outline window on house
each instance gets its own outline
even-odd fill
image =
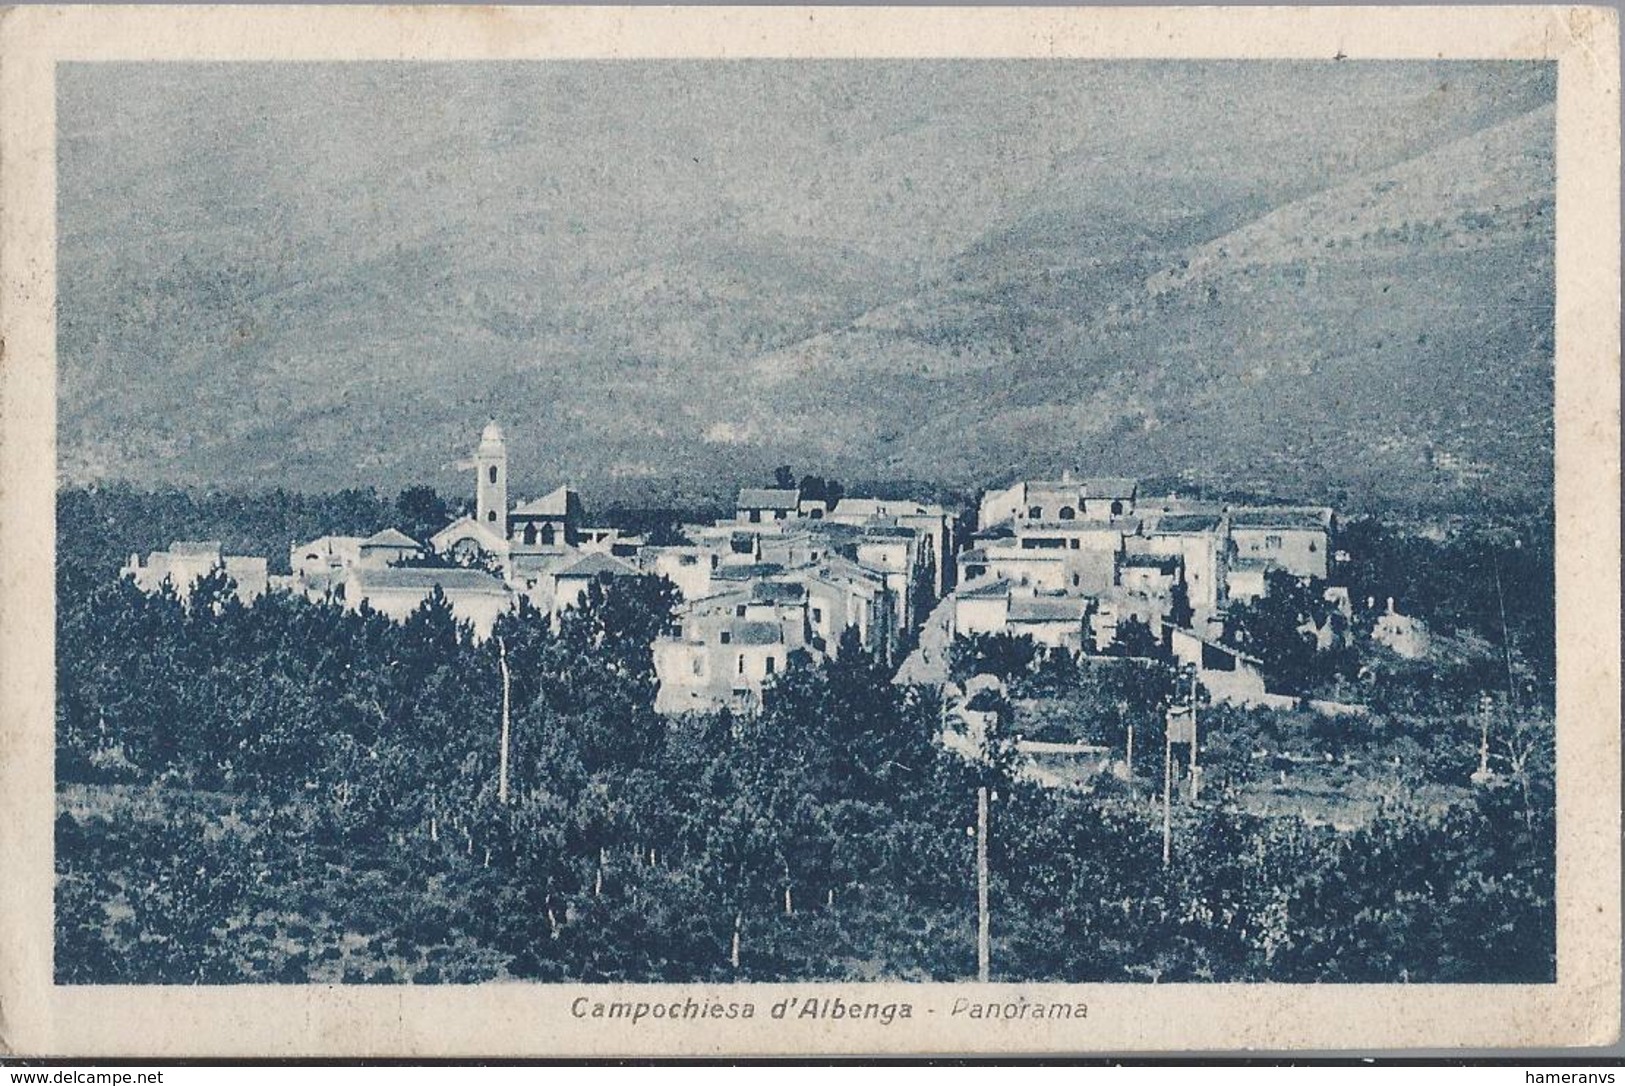
[[[1114,500],[1110,506],[1110,513],[1115,516],[1123,514],[1124,509],[1124,505],[1122,501],[1118,500]]]
[[[1076,510],[1070,506],[1064,506],[1060,508],[1058,515],[1060,520],[1073,520],[1076,516]]]
[[[1073,539],[1069,540],[1069,545],[1070,549],[1076,550],[1080,549],[1080,541],[1074,537]]]
[[[1079,586],[1081,582],[1080,579],[1080,575],[1075,572],[1072,576],[1072,585],[1075,587]]]
[[[816,507],[811,509],[809,514],[811,519],[823,519],[824,511]]]
[[[821,608],[815,607],[811,609],[811,615],[812,621],[816,624],[821,624],[823,618]]]
[[[1038,506],[1033,506],[1028,509],[1028,519],[1042,519],[1043,513],[1042,507]]]
[[[1316,543],[1314,541],[1310,541],[1308,545],[1308,549],[1309,553],[1316,553],[1318,548]]]
[[[766,673],[770,675],[775,673],[776,669],[776,661],[774,657],[768,656],[765,661],[765,667]]]
[[[526,545],[535,545],[537,538],[537,531],[534,524],[527,524],[524,530],[524,541]]]
[[[1267,549],[1274,550],[1281,549],[1283,542],[1282,537],[1278,535],[1268,535],[1265,539],[1265,545]]]
[[[786,511],[781,509],[774,512],[774,520],[783,520],[786,516]]]
[[[488,468],[488,478],[490,483],[494,484],[497,482],[498,474],[498,469],[494,464]]]
[[[737,669],[739,674],[745,674],[745,656],[742,654],[738,656]]]
[[[752,523],[761,523],[761,511],[757,509],[750,509],[748,515],[748,520]]]
[[[725,630],[720,633],[720,644],[729,644],[731,641],[731,632]]]
[[[487,518],[488,522],[495,522],[497,518],[496,510],[490,510],[487,514]]]
[[[719,556],[712,554],[710,557],[710,565],[713,570],[717,569],[719,565]]]
[[[747,609],[746,605],[742,604],[736,606],[736,617],[744,617]]]
[[[552,545],[556,539],[556,534],[554,529],[550,524],[543,528],[541,535],[542,542],[548,545]]]

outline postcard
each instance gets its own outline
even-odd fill
[[[1612,1044],[1620,1027],[1619,67],[1616,13],[1602,8],[263,8],[12,7],[0,19],[0,1051],[81,1056],[541,1056],[961,1054],[1572,1047]]]

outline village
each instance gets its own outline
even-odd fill
[[[123,573],[150,593],[167,582],[183,598],[198,577],[222,568],[245,603],[266,592],[285,592],[404,620],[437,590],[478,640],[488,637],[498,617],[524,601],[554,619],[580,602],[594,580],[653,575],[670,581],[681,600],[670,627],[651,647],[659,683],[655,709],[665,714],[758,706],[764,688],[798,662],[828,659],[853,644],[896,668],[898,681],[943,686],[954,639],[1006,634],[1076,655],[1153,653],[1191,669],[1213,702],[1284,707],[1296,699],[1268,689],[1258,661],[1225,640],[1228,610],[1266,594],[1272,571],[1319,586],[1335,580],[1337,518],[1330,507],[1242,505],[1141,493],[1135,479],[1075,476],[1020,482],[982,494],[971,529],[961,511],[926,502],[829,495],[796,485],[741,489],[732,519],[681,526],[682,543],[663,543],[589,523],[581,495],[567,484],[531,501],[509,499],[507,436],[494,419],[483,429],[471,462],[477,474],[473,509],[422,542],[390,528],[368,537],[328,535],[292,546],[287,574],[269,575],[266,557],[223,554],[218,543],[177,541],[164,551],[132,556]],[[1404,658],[1426,653],[1427,631],[1389,603],[1372,636]],[[1304,629],[1322,649],[1332,647],[1337,624],[1329,620]],[[1347,590],[1325,587],[1328,615],[1349,614]]]
[[[1365,880],[1364,851],[1406,848],[1462,881],[1450,898],[1476,916],[1489,896],[1521,926],[1538,925],[1551,898],[1533,830],[1546,824],[1550,717],[1527,656],[1512,647],[1499,563],[1513,553],[1434,548],[1321,506],[1158,492],[1134,479],[1066,471],[1000,484],[961,501],[884,482],[853,486],[775,468],[769,485],[740,487],[729,515],[591,509],[573,486],[515,498],[507,434],[494,419],[472,444],[472,501],[410,487],[392,504],[363,491],[226,545],[208,531],[254,515],[246,503],[167,522],[206,530],[125,562],[121,583],[67,573],[69,699],[59,762],[70,775],[70,830],[118,845],[91,813],[154,772],[195,823],[251,802],[264,818],[320,819],[324,853],[291,894],[268,897],[274,916],[338,915],[355,894],[334,872],[365,852],[380,934],[352,953],[320,922],[298,937],[279,920],[254,921],[257,943],[222,943],[217,953],[268,975],[337,978],[551,976],[555,959],[590,973],[602,960],[589,943],[606,908],[637,918],[663,893],[657,949],[694,916],[703,919],[682,953],[721,975],[795,976],[830,953],[812,928],[839,920],[930,974],[992,976],[1065,955],[1061,976],[1145,976],[1156,933],[1138,919],[1170,887],[1205,902],[1255,886],[1248,914],[1267,917],[1283,887],[1345,885],[1349,903],[1301,910],[1299,947],[1327,945],[1355,913],[1415,909],[1399,874]],[[485,915],[476,886],[556,886],[450,949],[398,927],[422,909]],[[1237,962],[1178,976],[1323,976],[1325,964],[1272,956],[1266,921],[1248,921]],[[138,936],[107,932],[89,896],[72,927],[90,946],[138,946]],[[1189,921],[1199,956],[1235,935],[1226,913],[1206,911]],[[897,911],[957,933],[943,947],[880,922]],[[409,871],[427,863],[463,888],[428,905]],[[1329,968],[1350,979],[1384,976],[1391,963],[1354,956]],[[262,553],[330,525],[366,529],[293,542],[284,568]],[[1465,926],[1459,961],[1501,960]],[[150,517],[161,498],[120,491],[105,496]],[[1449,604],[1477,593],[1477,627],[1450,620]],[[1524,971],[1547,969],[1547,944],[1532,936]],[[64,507],[87,525],[101,496],[87,494]],[[1059,935],[1048,920],[1057,909],[1079,918]],[[1430,586],[1402,573],[1448,571]],[[1491,844],[1521,825],[1510,851]]]

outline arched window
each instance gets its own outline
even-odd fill
[[[1121,515],[1124,510],[1123,502],[1119,500],[1114,500],[1111,504],[1110,509],[1112,516]]]
[[[537,538],[537,532],[534,523],[529,523],[525,526],[524,533],[524,541],[526,545],[535,545]]]
[[[1075,509],[1070,506],[1062,506],[1058,512],[1059,519],[1069,521],[1075,519],[1076,513]]]
[[[495,522],[497,519],[497,514],[495,510],[488,510],[487,517],[488,522]]]
[[[556,539],[556,534],[553,525],[549,524],[543,527],[541,535],[542,544],[551,545],[555,543]]]
[[[488,478],[490,483],[494,484],[497,482],[498,474],[498,467],[492,464],[488,469]]]

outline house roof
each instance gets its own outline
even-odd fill
[[[777,623],[757,621],[739,621],[731,624],[729,628],[732,635],[732,640],[735,644],[756,646],[776,644],[783,640],[781,628]]]
[[[739,493],[736,507],[746,509],[773,509],[794,510],[799,507],[799,489],[763,488],[743,488]]]
[[[349,548],[359,546],[362,541],[361,536],[325,535],[303,543],[294,544],[289,551],[306,551],[310,550],[323,551],[330,553],[337,547]]]
[[[785,572],[782,564],[771,562],[757,562],[738,564],[723,564],[711,573],[714,581],[747,581],[776,575]]]
[[[360,546],[371,547],[390,547],[420,549],[419,543],[403,533],[393,528],[387,528],[363,540]]]
[[[178,540],[171,543],[168,549],[169,554],[180,556],[198,556],[219,555],[223,545],[218,541],[194,541]]]
[[[805,586],[797,583],[787,582],[760,581],[752,584],[751,597],[754,602],[781,603],[798,603],[806,596]]]
[[[871,569],[841,555],[831,555],[809,577],[836,587],[859,587],[867,591],[879,591],[884,589],[885,579],[882,572]]]
[[[996,578],[985,583],[972,587],[959,589],[956,594],[960,599],[984,599],[1003,598],[1008,595],[1010,588],[1010,582],[1002,578]]]
[[[1217,531],[1221,518],[1219,514],[1178,513],[1163,515],[1151,530],[1155,534],[1190,534]]]
[[[862,537],[859,541],[870,541],[885,540],[889,541],[904,540],[915,538],[918,534],[914,528],[904,526],[873,524],[861,526]]]
[[[1122,556],[1121,563],[1124,567],[1133,568],[1144,568],[1155,569],[1163,573],[1171,573],[1177,570],[1181,561],[1180,557],[1176,555],[1164,555],[1145,553],[1129,553]]]
[[[1078,597],[1015,596],[1010,601],[1008,621],[1019,622],[1081,621],[1086,601]]]
[[[427,592],[438,586],[446,594],[473,594],[506,595],[510,591],[503,582],[483,571],[457,568],[446,569],[389,567],[378,569],[357,568],[351,571],[351,576],[363,592],[378,590],[410,590]]]
[[[515,516],[565,517],[574,512],[579,512],[580,506],[579,496],[575,490],[567,485],[563,485],[543,497],[519,504],[512,510]]]
[[[1093,499],[1109,498],[1109,499],[1132,498],[1137,494],[1138,483],[1135,479],[1119,477],[1096,477],[1083,480],[1083,486],[1087,497]]]
[[[1330,508],[1295,507],[1291,508],[1267,508],[1237,509],[1231,513],[1232,527],[1245,528],[1327,529],[1332,515]]]
[[[1223,652],[1257,667],[1262,663],[1260,659],[1242,650],[1214,639],[1201,635],[1190,629],[1178,626],[1165,619],[1162,624],[1165,629],[1171,631],[1173,635],[1187,637],[1217,651]]]
[[[589,578],[601,575],[618,576],[631,576],[636,573],[632,568],[612,557],[601,554],[591,554],[555,574],[555,578]]]

